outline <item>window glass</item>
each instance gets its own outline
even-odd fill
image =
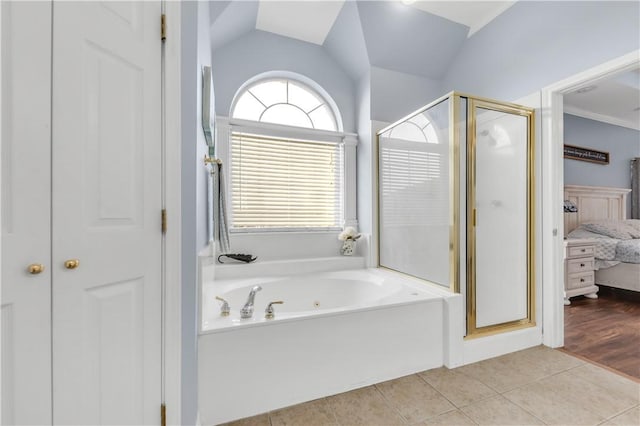
[[[276,104],[265,110],[261,117],[261,121],[266,122],[287,125],[302,127],[313,127],[310,117],[303,111],[297,107],[289,104]]]
[[[321,96],[308,86],[296,81],[285,79],[268,79],[253,84],[238,96],[233,108],[232,117],[236,118],[287,125],[301,127],[334,131],[338,131],[336,118],[332,110]]]
[[[284,80],[271,80],[253,86],[249,91],[266,107],[268,107],[280,103],[287,103],[287,82]]]

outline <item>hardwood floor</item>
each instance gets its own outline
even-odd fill
[[[583,297],[576,297],[571,299],[571,305],[565,307],[565,344],[564,348],[567,352],[572,353],[640,380],[640,293],[600,286],[599,299],[590,299]]]

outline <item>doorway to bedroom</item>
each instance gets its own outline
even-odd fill
[[[638,206],[638,166],[640,162],[640,67],[636,64],[584,81],[562,94],[562,106],[563,180],[563,210],[564,236],[563,245],[564,289],[564,350],[640,381],[640,349],[637,344],[637,333],[640,328],[640,210]]]

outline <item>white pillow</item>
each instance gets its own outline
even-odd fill
[[[631,227],[621,221],[600,221],[602,222],[586,223],[581,223],[582,228],[595,233],[607,236],[611,238],[622,240],[627,240],[635,238],[632,236]]]
[[[627,227],[628,228],[628,232],[631,234],[634,239],[640,239],[640,219],[630,219],[622,221]]]

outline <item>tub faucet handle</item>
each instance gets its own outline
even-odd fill
[[[215,299],[222,302],[220,309],[220,315],[223,316],[228,316],[230,313],[230,307],[227,301],[224,299],[218,296],[216,296]]]
[[[273,307],[274,304],[282,304],[285,302],[281,301],[272,301],[274,302],[270,302],[265,310],[265,317],[266,319],[270,319],[274,318],[274,314],[275,314]]]
[[[247,319],[252,317],[254,309],[254,302],[255,296],[258,291],[262,290],[262,286],[257,285],[252,288],[248,297],[247,301],[240,311],[241,317],[243,319]]]

